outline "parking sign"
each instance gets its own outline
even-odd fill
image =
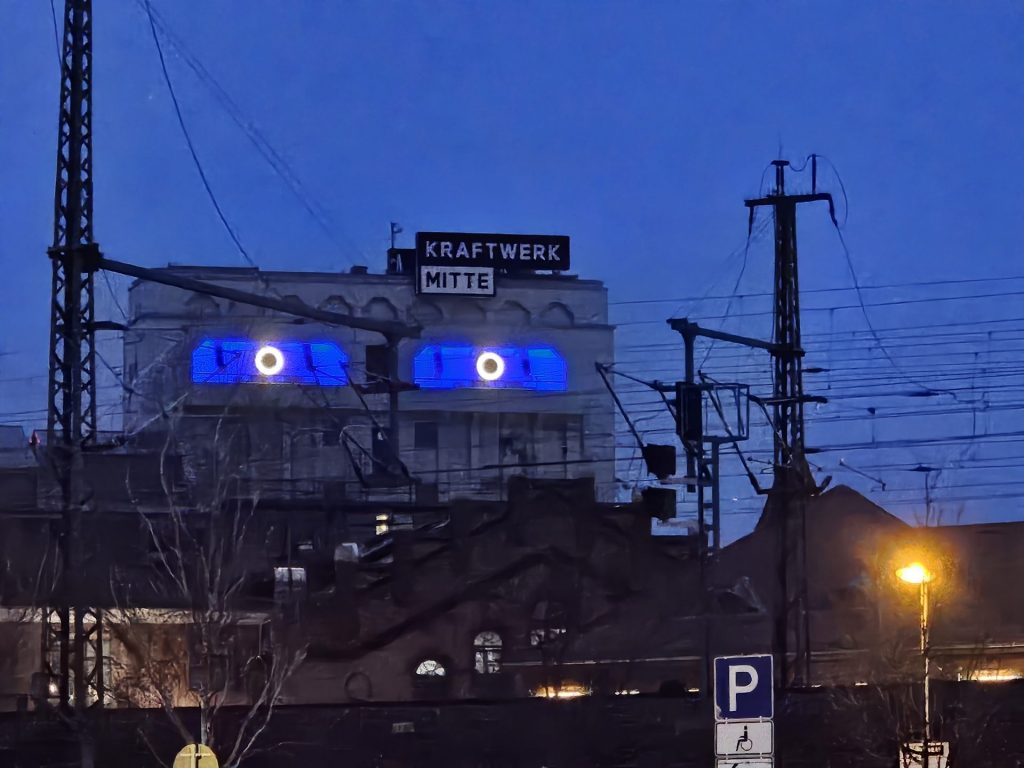
[[[773,715],[774,683],[773,678],[773,664],[771,655],[752,655],[748,656],[716,657],[714,663],[715,716],[717,721],[771,719]]]

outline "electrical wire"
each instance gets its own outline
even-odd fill
[[[740,272],[740,280],[746,268],[746,255],[752,240],[756,241],[763,233],[767,226],[764,222],[755,233],[748,232],[743,245],[736,249],[723,259],[722,266],[723,273],[734,258],[742,257],[743,261]],[[709,287],[704,297],[684,298],[678,300],[679,304],[670,314],[671,317],[678,317],[680,312],[687,303],[700,303],[704,301],[715,287],[718,281],[714,281]]]
[[[896,362],[876,332],[873,325],[865,303],[850,251],[843,234],[842,228],[833,213],[832,222],[842,248],[846,263],[852,279],[856,294],[866,325],[877,343],[880,350],[895,370],[901,371],[900,367]],[[846,193],[845,188],[841,181],[838,171],[832,163],[828,161],[834,173],[839,180],[845,197]],[[910,377],[906,377],[909,382],[923,388],[930,389],[928,386]],[[935,391],[949,394],[956,400],[956,395],[950,392]]]
[[[739,287],[746,270],[748,262],[749,250],[752,239],[753,227],[756,216],[756,211],[752,211],[753,218],[751,220],[747,238],[744,247],[741,268],[734,283],[731,295],[726,305],[722,320],[728,319],[732,306],[734,297],[738,293]],[[701,369],[706,365],[715,345],[715,339],[711,339],[708,345],[703,360],[697,369]],[[768,226],[766,224],[762,226],[762,231]]]
[[[996,282],[1001,283],[1024,280],[1024,275],[1010,275],[1002,277],[965,278],[938,280],[901,282],[860,286],[862,291],[887,290],[898,288],[907,288],[949,286]],[[608,307],[684,302],[682,303],[715,300],[727,300],[733,296],[724,294],[689,297],[672,297],[614,301],[608,303]],[[852,286],[835,286],[822,288],[801,288],[801,295],[844,292],[851,292],[857,290]],[[774,295],[770,292],[751,292],[736,295],[737,298],[770,298]]]
[[[833,313],[840,310],[859,309],[866,313],[868,307],[875,308],[908,306],[949,301],[964,301],[1015,296],[1024,296],[1024,290],[1018,291],[1006,291],[984,294],[975,294],[963,296],[935,297],[912,299],[904,299],[875,302],[865,302],[861,301],[856,304],[812,307],[801,307],[801,313],[808,312],[828,312]],[[639,320],[637,321],[624,321],[617,324],[618,327],[623,327],[645,325],[662,325],[667,322],[663,320]],[[734,317],[763,317],[773,315],[773,309],[730,315]],[[727,320],[730,316],[727,309],[725,314],[717,315],[695,316],[693,320]],[[877,334],[877,330],[872,327],[867,332]]]
[[[168,87],[175,105],[176,112],[178,116],[180,126],[185,136],[195,163],[209,195],[221,219],[222,223],[228,231],[233,237],[232,238],[242,254],[248,261],[248,255],[235,236],[233,230],[227,222],[215,198],[204,173],[183,121],[179,105],[171,85],[163,55],[159,48],[159,41],[157,40],[158,51],[160,54],[161,64]],[[863,313],[868,326],[868,331],[895,369],[902,374],[906,372],[903,369],[896,365],[885,346],[881,344],[879,337],[879,331],[874,328],[866,310],[866,306],[876,306],[874,305],[866,305],[861,290],[871,290],[875,286],[860,286],[855,270],[853,268],[852,259],[850,255],[841,231],[841,227],[838,222],[834,221],[841,242],[843,246],[854,283],[853,291],[855,289],[858,299],[858,305]],[[747,264],[747,260],[750,243],[750,237],[749,234],[744,247],[743,262],[733,292],[727,297],[725,297],[728,301],[725,312],[720,318],[724,320],[729,318],[731,311],[732,302],[737,297],[739,284],[742,279]],[[844,199],[845,213],[843,224],[844,227],[848,219],[849,205],[846,191],[841,178],[832,163],[825,158],[824,159],[828,162],[836,176],[838,182],[843,192]],[[975,298],[987,298],[983,295],[981,296],[953,297],[940,297],[936,298],[919,300],[919,302],[946,301],[947,300],[963,300]],[[106,359],[101,356],[101,362],[118,378],[123,387],[123,380],[113,367],[108,364]],[[156,40],[156,32],[153,28],[153,14],[148,2],[145,5],[150,18],[151,30]],[[895,302],[878,304],[878,306],[893,306],[912,303],[916,303],[913,301]],[[904,412],[887,415],[888,418],[901,417],[905,417],[913,413],[905,410]],[[961,409],[953,410],[947,409],[944,411],[937,411],[947,413],[962,413],[971,409]],[[833,311],[843,308],[811,308],[811,311]],[[51,11],[54,19],[55,35],[56,33],[56,15],[52,0],[51,1]],[[1015,376],[1020,372],[1016,371],[1005,371],[1002,375],[1009,376]],[[703,360],[706,362],[713,346],[713,339]],[[966,280],[964,281],[932,281],[935,283],[944,283],[971,282]],[[913,489],[893,489],[893,492],[914,492]],[[876,441],[872,441],[871,447],[876,448],[885,446]],[[995,295],[1020,295],[1021,292],[1007,292],[1003,294],[992,294]],[[998,377],[999,374],[986,374],[982,378],[989,378]],[[931,388],[914,381],[910,381],[926,390]],[[1006,320],[995,320],[991,321],[981,321],[982,323],[997,322],[1006,322]],[[940,441],[933,440],[931,441],[925,441],[925,444],[935,444]],[[750,313],[748,314],[739,316],[755,316],[761,313]],[[848,289],[822,289],[822,292],[830,290],[850,290]],[[856,450],[851,446],[846,446],[845,449],[850,450]],[[1004,437],[1011,433],[1007,433],[1003,435],[996,435],[996,437]],[[884,386],[890,382],[888,380],[881,382]],[[113,297],[113,291],[108,283],[108,287]],[[58,38],[58,57],[60,54]],[[955,486],[956,487],[969,487],[965,485]],[[986,498],[995,498],[995,496],[991,495]],[[252,267],[256,266],[249,260]],[[469,469],[457,471],[472,471]],[[1013,481],[1005,484],[1015,484]],[[119,307],[124,315],[123,308]],[[918,357],[925,357],[925,355],[915,356]],[[932,325],[923,327],[936,327]],[[754,514],[754,512],[750,512],[745,514]],[[648,303],[658,300],[650,300]],[[809,421],[813,422],[816,420],[810,419]],[[998,485],[1001,483],[995,483],[992,485]],[[831,420],[820,420],[823,422]],[[831,450],[826,448],[821,450]],[[851,369],[847,368],[848,373]],[[987,279],[979,279],[983,281]]]
[[[109,272],[105,270],[101,270],[109,295],[119,312],[123,320],[128,321],[128,315],[115,291],[110,278]]]
[[[55,0],[50,0],[50,8],[57,54],[58,67],[61,72],[63,71],[63,53],[58,26],[55,4]]]
[[[136,0],[137,4],[151,17],[159,32],[198,78],[208,89],[217,103],[247,138],[260,156],[269,166],[312,219],[350,264],[355,264],[347,250],[352,250],[365,259],[367,255],[342,233],[336,232],[337,227],[330,222],[331,216],[309,193],[292,167],[255,124],[253,120],[249,119],[223,86],[209,71],[202,62],[169,27],[154,7],[148,7],[148,0]]]
[[[249,255],[235,230],[229,222],[211,186],[206,173],[199,158],[193,141],[184,119],[178,99],[167,66],[157,30],[149,0],[143,0],[148,19],[152,36],[158,55],[164,82],[172,101],[177,121],[200,179],[219,220],[245,262],[257,270],[257,265]]]
[[[835,165],[830,159],[817,153],[816,157],[828,163],[834,175],[842,193],[844,202],[844,213],[843,222],[840,228],[845,228],[848,222],[849,216],[849,200],[845,185]]]

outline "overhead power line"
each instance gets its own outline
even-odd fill
[[[1010,275],[999,277],[950,279],[945,280],[913,281],[860,286],[862,291],[879,290],[888,290],[898,288],[906,288],[963,285],[981,283],[1001,283],[1024,280],[1024,275]],[[689,303],[716,300],[759,298],[771,298],[773,294],[769,292],[751,292],[743,293],[711,295],[687,297],[672,297],[614,301],[608,303],[610,307],[682,302]],[[801,295],[854,292],[856,288],[852,286],[836,286],[832,287],[809,289],[801,288]]]
[[[210,184],[183,116],[179,102],[167,66],[162,46],[160,41],[149,0],[142,0],[146,11],[155,47],[157,52],[164,81],[173,105],[177,121],[200,179],[219,220],[242,257],[252,268],[259,268],[249,255],[235,230],[229,222]]]
[[[965,301],[1024,296],[1024,290],[955,296],[935,297],[869,302],[860,301],[856,304],[848,304],[825,306],[803,307],[801,312],[834,312],[843,310],[875,308],[908,306],[953,301]],[[703,315],[691,317],[692,320],[726,320],[730,317],[762,317],[772,315],[772,309],[757,311],[750,311],[733,315],[726,313],[718,315]],[[627,326],[661,324],[665,321],[651,318],[650,320],[620,321],[616,326]],[[872,326],[866,331],[879,343],[879,330]]]
[[[267,137],[245,113],[224,87],[210,72],[202,62],[172,30],[156,9],[149,6],[148,0],[136,0],[137,4],[145,11],[169,46],[176,51],[202,84],[206,86],[216,102],[245,136],[261,157],[286,187],[318,227],[336,247],[341,255],[351,266],[354,262],[349,252],[354,252],[365,259],[367,255],[339,231],[326,210],[308,191],[297,174],[288,162],[276,149]]]

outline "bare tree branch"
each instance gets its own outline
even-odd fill
[[[285,686],[305,658],[305,649],[290,647],[287,631],[275,632],[275,616],[261,608],[260,638],[264,637],[263,627],[269,627],[269,650],[261,641],[256,649],[245,649],[245,629],[246,543],[256,534],[260,501],[257,493],[239,497],[233,492],[239,485],[238,465],[252,457],[238,457],[223,415],[217,419],[212,442],[212,472],[202,479],[193,503],[186,507],[181,502],[170,471],[179,417],[168,415],[168,432],[159,453],[159,481],[167,507],[167,529],[159,529],[154,518],[138,508],[153,554],[148,584],[159,604],[172,605],[176,622],[140,606],[129,582],[112,578],[112,591],[121,608],[110,632],[123,651],[116,694],[137,706],[160,707],[185,743],[195,742],[231,750],[221,765],[235,768],[248,757],[268,727]],[[192,701],[199,711],[199,733],[196,739],[181,717],[180,706]],[[244,703],[247,707],[237,727],[220,721],[224,706]],[[255,679],[254,658],[267,670],[257,687],[246,694],[238,684]]]

